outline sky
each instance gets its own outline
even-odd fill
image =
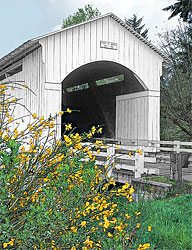
[[[63,19],[76,12],[78,8],[82,8],[87,4],[91,4],[94,8],[98,8],[102,14],[105,14],[111,12],[113,13],[123,20],[125,18],[130,18],[133,14],[137,14],[140,17],[144,17],[143,22],[148,29],[149,27],[149,38],[156,46],[158,39],[158,33],[161,33],[166,30],[177,26],[178,22],[178,17],[168,20],[170,13],[161,9],[175,2],[177,0],[0,0],[1,21],[0,22],[0,58],[1,58],[26,41],[53,31],[60,29]]]

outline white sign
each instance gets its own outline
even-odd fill
[[[100,47],[103,48],[115,50],[117,50],[117,43],[104,41],[100,41]]]

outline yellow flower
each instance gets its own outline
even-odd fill
[[[132,156],[131,152],[129,152],[129,156],[132,157],[133,155]]]
[[[148,231],[151,232],[151,226],[148,226]]]
[[[119,146],[117,144],[116,148],[119,149]]]
[[[36,119],[37,116],[35,112],[33,115],[33,119]]]
[[[93,243],[93,241],[89,240],[90,236],[87,236],[87,240],[82,243],[87,245],[88,248],[90,246],[92,249]]]
[[[26,88],[29,86],[25,85],[23,86]]]
[[[127,214],[125,214],[125,216],[128,220],[129,219],[131,218],[132,217]]]
[[[140,154],[138,155],[142,155],[142,153],[140,149],[137,149],[137,152]]]
[[[112,238],[110,237],[114,236],[109,232],[108,233],[108,237]]]
[[[10,117],[8,120],[9,123],[13,121],[13,117]]]
[[[76,248],[74,246],[70,249],[72,250],[76,250]]]
[[[102,128],[99,128],[97,131],[97,133],[102,133]]]
[[[150,245],[149,243],[143,245],[141,244],[140,244],[138,249],[136,250],[144,250],[149,249]]]
[[[139,228],[140,228],[140,223],[137,223],[136,227]]]
[[[10,241],[9,244],[11,246],[15,245],[14,244],[13,241]]]
[[[65,130],[67,131],[72,129],[72,125],[71,124],[67,124],[66,126],[65,124]]]
[[[129,191],[130,196],[133,192],[134,193],[135,190],[134,189],[132,185],[131,188],[130,187]]]
[[[61,116],[62,116],[64,112],[62,111],[61,111],[57,114]]]
[[[80,225],[82,226],[82,227],[86,225],[86,221],[82,221]]]
[[[67,112],[70,113],[72,112],[69,107],[68,109],[67,107]]]
[[[135,213],[137,216],[141,214],[141,212],[135,212]]]
[[[73,225],[71,228],[71,229],[75,234],[77,231],[77,227],[76,229]]]
[[[6,248],[8,245],[8,243],[3,243],[3,248]]]

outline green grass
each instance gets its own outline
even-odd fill
[[[184,195],[180,195],[174,198],[164,199],[165,200],[146,201],[134,202],[129,205],[124,204],[124,208],[126,211],[134,216],[135,211],[140,211],[142,215],[139,215],[138,221],[142,226],[138,229],[136,237],[139,239],[140,243],[151,243],[151,249],[168,250],[185,250],[192,249],[191,234],[191,206],[192,208],[191,195],[189,194]],[[149,225],[153,228],[149,233],[147,229]]]
[[[174,184],[172,185],[176,184],[176,182],[171,180],[165,176],[159,176],[155,177],[146,177],[146,180],[157,182],[160,182],[170,184]]]

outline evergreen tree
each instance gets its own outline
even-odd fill
[[[148,39],[148,30],[150,29],[147,29],[143,30],[143,29],[145,25],[144,23],[142,26],[143,17],[139,18],[138,18],[136,14],[132,14],[134,15],[130,18],[128,19],[125,18],[125,20],[126,24],[130,26],[137,32],[146,39]]]
[[[65,19],[64,19],[62,24],[62,28],[65,28],[72,25],[77,24],[81,22],[87,21],[94,18],[99,16],[101,15],[100,11],[96,8],[97,9],[93,9],[91,5],[88,4],[87,6],[86,4],[84,8],[79,8],[77,12],[72,15],[70,15]]]
[[[170,17],[168,18],[170,19],[175,16],[179,14],[181,19],[185,22],[192,23],[192,0],[177,0],[177,2],[163,9],[163,10],[168,11],[170,10],[172,13]]]

